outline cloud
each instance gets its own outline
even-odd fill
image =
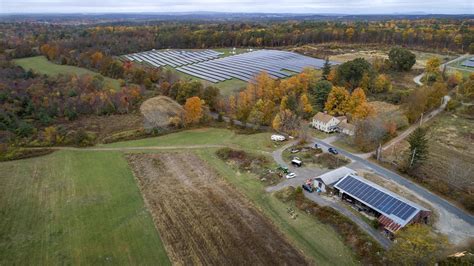
[[[470,0],[454,0],[450,1],[442,0],[423,0],[419,1],[411,0],[293,0],[241,0],[155,0],[141,0],[135,1],[127,0],[121,1],[103,0],[99,1],[89,0],[0,0],[0,12],[5,13],[72,13],[85,12],[89,13],[120,12],[181,12],[204,11],[233,12],[254,12],[277,13],[333,13],[356,14],[391,13],[402,13],[417,12],[451,14],[474,14],[474,2]]]

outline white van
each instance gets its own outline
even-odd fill
[[[280,135],[272,135],[271,138],[272,141],[285,141],[286,139],[284,136]]]

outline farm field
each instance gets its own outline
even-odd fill
[[[0,240],[2,264],[29,261],[50,264],[65,262],[89,264],[106,260],[118,263],[155,264],[165,265],[169,263],[164,247],[140,196],[140,192],[125,159],[124,151],[59,151],[47,156],[12,162],[0,163],[0,201],[0,209],[7,219],[0,221],[6,231],[2,232]],[[351,250],[346,246],[341,238],[330,226],[322,224],[309,215],[298,211],[298,219],[292,219],[286,209],[292,205],[283,203],[271,194],[265,192],[265,185],[255,175],[238,172],[215,155],[217,148],[202,148],[194,151],[191,155],[183,150],[174,150],[181,156],[199,157],[198,162],[199,167],[209,165],[204,168],[212,172],[250,200],[247,204],[252,205],[271,222],[290,244],[319,265],[332,265],[336,263],[344,265],[353,265],[357,263]],[[239,147],[251,152],[263,149],[268,152],[276,148],[268,145],[269,133],[246,135],[237,134],[229,130],[209,128],[185,131],[154,138],[112,144],[101,147],[168,146],[176,145],[182,147],[182,142],[197,145],[191,141],[196,140],[203,145],[221,144]],[[147,154],[154,156],[167,153],[147,150]],[[199,175],[200,171],[196,170],[193,175]],[[35,227],[29,228],[34,220]]]
[[[78,265],[105,264],[150,264],[168,265],[169,261],[159,236],[154,227],[151,217],[144,204],[131,172],[121,152],[60,151],[49,155],[25,160],[0,163],[0,232],[0,265],[24,264],[29,265],[45,265],[74,264]]]
[[[260,264],[271,265],[292,264],[303,265],[307,263],[302,255],[288,243],[272,224],[253,207],[251,203],[219,177],[217,173],[194,154],[184,152],[147,154],[135,154],[128,157],[137,178],[141,189],[172,263],[180,265],[199,264],[227,265],[232,264]]]
[[[46,57],[42,56],[31,57],[18,59],[16,59],[13,61],[27,71],[30,69],[37,73],[46,75],[53,76],[61,74],[69,74],[82,75],[86,74],[91,75],[97,75],[102,76],[101,74],[94,72],[84,68],[72,66],[64,65],[60,65],[50,62]],[[118,80],[104,77],[105,81],[109,83],[113,88],[117,90],[120,88],[120,84]]]
[[[357,263],[354,257],[354,253],[345,245],[340,235],[335,232],[333,228],[320,222],[313,217],[303,212],[297,210],[298,215],[297,219],[292,219],[288,213],[288,208],[296,209],[293,203],[284,203],[271,194],[265,192],[265,186],[257,177],[247,173],[238,171],[227,164],[217,156],[214,149],[194,151],[197,155],[211,166],[228,182],[238,189],[251,200],[253,204],[268,217],[287,237],[297,248],[301,250],[308,256],[318,265],[356,265]]]
[[[473,122],[467,119],[463,118],[451,113],[444,113],[433,120],[429,122],[427,136],[429,148],[429,152],[427,160],[413,173],[417,177],[433,190],[465,205],[473,208],[470,196],[474,187],[474,176],[471,174],[474,169],[474,159],[473,130],[474,126]],[[407,141],[402,141],[393,148],[386,150],[383,155],[386,161],[395,163],[401,165],[406,161],[409,145]]]

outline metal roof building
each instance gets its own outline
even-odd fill
[[[430,211],[382,187],[354,174],[349,174],[337,182],[334,186],[342,195],[346,194],[369,208],[375,212],[380,223],[390,232],[395,232],[401,228],[413,222],[421,221],[430,215]]]

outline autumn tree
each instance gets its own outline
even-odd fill
[[[103,54],[99,51],[98,51],[94,53],[93,53],[90,58],[91,58],[92,65],[93,67],[97,67],[100,62],[101,62],[103,58]]]
[[[424,79],[430,83],[440,79],[441,77],[440,67],[441,63],[440,59],[437,57],[432,57],[427,61],[426,65],[425,70],[426,73]]]
[[[359,119],[353,122],[355,126],[354,139],[354,143],[361,151],[366,152],[374,150],[377,146],[385,140],[387,136],[387,131],[383,121],[378,117],[370,117],[365,119]]]
[[[280,111],[275,117],[272,122],[272,126],[275,130],[287,133],[294,136],[298,135],[298,133],[300,126],[300,120],[297,115],[296,115],[292,112],[290,110],[286,109],[287,110]]]
[[[435,265],[436,263],[442,256],[449,245],[447,237],[435,232],[428,226],[421,224],[413,224],[399,231],[396,235],[396,241],[387,254],[388,259],[395,265]]]
[[[350,95],[348,91],[343,87],[338,87],[336,86],[331,89],[331,91],[328,96],[327,100],[325,104],[325,109],[329,114],[334,115],[344,115],[348,112],[350,111]]]
[[[392,85],[389,76],[384,74],[379,74],[375,80],[375,81],[372,92],[376,93],[387,92],[391,91],[392,87]]]
[[[310,117],[313,111],[313,109],[311,105],[308,97],[306,93],[305,93],[300,96],[300,98],[299,105],[301,109],[301,112],[304,118],[306,118],[306,119]]]
[[[349,113],[351,113],[353,119],[361,119],[366,118],[374,114],[375,111],[374,111],[373,107],[368,104],[365,93],[363,92],[365,91],[360,88],[356,88],[352,93],[349,100]]]
[[[198,123],[203,116],[203,112],[201,99],[199,97],[195,96],[194,97],[188,98],[185,103],[184,108],[185,113],[184,114],[184,120],[185,124],[193,124]]]
[[[411,52],[407,49],[398,47],[394,48],[392,48],[389,53],[389,58],[392,68],[398,71],[409,71],[416,62],[416,55]]]

